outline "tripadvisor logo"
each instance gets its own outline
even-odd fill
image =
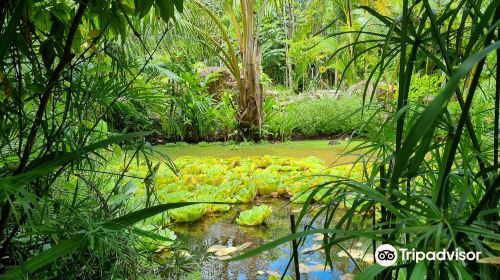
[[[456,260],[463,261],[478,261],[481,254],[481,252],[466,252],[459,249],[455,249],[454,251],[447,251],[445,248],[441,251],[436,252],[432,251],[427,252],[417,251],[414,249],[410,250],[403,248],[401,250],[400,248],[401,258],[402,261],[414,261],[417,263],[424,260],[435,261],[433,260],[445,261],[449,260],[450,261]],[[398,258],[398,252],[395,247],[389,244],[383,244],[376,248],[375,259],[378,264],[385,267],[392,266],[397,262]]]
[[[378,246],[375,253],[375,259],[378,264],[382,266],[386,267],[394,265],[397,261],[398,255],[398,253],[395,247],[389,244],[383,244],[379,246]]]

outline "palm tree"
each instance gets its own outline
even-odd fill
[[[249,136],[255,139],[260,138],[260,131],[263,121],[263,115],[262,111],[263,101],[263,89],[260,80],[260,67],[262,54],[257,29],[254,24],[255,20],[254,12],[255,4],[255,0],[240,0],[240,10],[242,17],[242,31],[239,35],[240,47],[242,66],[242,82],[240,86],[238,102],[239,107],[238,116],[239,125],[244,135]]]
[[[263,88],[260,81],[261,49],[261,45],[259,41],[258,30],[259,21],[256,17],[256,0],[241,0],[238,5],[233,6],[232,3],[226,3],[225,8],[227,13],[231,19],[232,31],[235,35],[235,39],[230,37],[230,33],[222,22],[221,17],[216,14],[212,9],[201,3],[196,4],[209,15],[210,19],[214,22],[217,29],[220,34],[216,35],[206,30],[206,26],[200,27],[193,23],[194,30],[201,35],[204,40],[203,44],[215,53],[231,72],[236,82],[238,91],[238,99],[237,117],[239,125],[240,134],[243,139],[250,138],[255,140],[259,140],[261,136],[261,129],[264,118],[262,109],[263,105]],[[238,41],[238,51],[233,45],[233,41]],[[241,61],[241,71],[239,63]],[[238,15],[235,10],[239,12]]]

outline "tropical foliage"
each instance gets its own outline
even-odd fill
[[[366,0],[242,1],[124,0],[6,0],[0,2],[0,263],[2,279],[116,279],[158,278],[177,279],[203,278],[201,271],[205,248],[198,251],[183,245],[183,236],[173,226],[190,226],[239,209],[231,224],[250,232],[266,229],[276,210],[259,199],[284,200],[300,208],[291,224],[291,234],[234,257],[233,261],[255,256],[284,243],[292,242],[291,258],[283,274],[293,267],[299,279],[298,247],[306,245],[308,235],[321,234],[322,250],[326,269],[335,270],[334,251],[340,249],[351,257],[358,279],[497,279],[500,248],[499,222],[500,46],[500,2],[491,0]],[[480,252],[484,258],[478,261],[398,260],[396,267],[358,264],[349,249],[360,240],[369,242],[373,257],[379,244],[388,243],[401,248],[426,252],[458,250]],[[238,147],[260,141],[286,141],[308,138],[327,138],[333,150],[339,139],[355,139],[339,163],[324,162],[316,156],[304,157],[290,149],[290,156],[238,155]],[[205,141],[220,141],[235,148],[231,158],[218,151],[207,156],[183,156],[172,159],[153,145],[190,142],[209,147]]]
[[[406,249],[426,252],[457,249],[482,253],[487,259],[479,262],[428,260],[417,262],[410,260],[400,261],[398,266],[388,268],[375,264],[358,275],[359,279],[390,279],[402,277],[408,279],[473,279],[494,279],[499,272],[493,264],[498,252],[498,181],[498,104],[499,82],[490,75],[498,69],[498,42],[496,38],[499,10],[498,3],[494,1],[451,1],[446,3],[426,1],[403,1],[400,9],[386,10],[362,5],[359,10],[373,18],[361,28],[347,32],[357,36],[351,47],[361,50],[351,58],[350,67],[363,60],[365,51],[376,50],[380,57],[370,69],[363,96],[365,105],[377,99],[372,88],[394,78],[398,81],[397,88],[386,106],[388,113],[379,133],[374,134],[356,149],[368,150],[372,171],[364,175],[365,182],[347,179],[336,180],[320,188],[335,196],[321,212],[330,217],[320,230],[310,225],[306,231],[272,242],[248,254],[253,254],[282,242],[318,232],[325,234],[323,245],[326,255],[334,246],[343,246],[360,238],[373,239],[372,249],[383,243],[393,244]],[[341,200],[353,198],[352,208],[339,221],[333,219]],[[422,86],[423,77],[435,85],[424,91],[431,98],[423,98],[422,91],[414,88]],[[360,224],[350,222],[358,212],[373,217]],[[306,203],[299,220],[312,211],[313,203]],[[475,111],[483,106],[483,99],[492,100],[481,112]],[[475,121],[478,116],[484,121]],[[332,258],[326,261],[332,265]]]
[[[129,110],[130,115],[122,115],[124,123],[131,123],[140,130],[144,129],[142,119],[132,120],[139,115],[129,108],[156,96],[155,92],[140,94],[143,89],[137,79],[158,49],[159,43],[152,45],[142,39],[147,33],[161,42],[176,11],[183,11],[182,1],[109,1],[2,1],[0,5],[0,76],[2,84],[0,98],[1,139],[0,144],[0,183],[1,187],[0,252],[2,259],[1,270],[5,279],[36,278],[63,278],[67,275],[88,279],[120,277],[127,278],[137,274],[146,258],[142,257],[136,244],[147,231],[133,231],[132,225],[154,214],[183,205],[160,205],[135,212],[124,208],[122,200],[131,192],[121,176],[115,181],[107,181],[96,173],[105,160],[103,153],[105,149],[118,150],[117,143],[127,150],[132,149],[135,156],[148,153],[144,140],[149,132],[121,133],[109,131],[106,122],[115,110]],[[128,47],[128,38],[144,45],[136,50],[145,55],[137,56]]]

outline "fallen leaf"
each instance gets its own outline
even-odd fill
[[[252,245],[252,242],[247,242],[235,247],[231,246],[215,245],[212,246],[207,249],[207,253],[214,253],[220,259],[222,258],[221,257],[230,255],[238,251],[244,250]]]
[[[209,253],[215,253],[215,252],[220,250],[224,248],[226,248],[226,246],[220,245],[213,245],[209,247],[206,252]]]
[[[324,271],[328,269],[329,269],[328,265],[320,264],[316,264],[312,266],[310,266],[310,268],[311,270],[316,271]]]
[[[215,255],[219,257],[229,255],[239,250],[238,249],[237,247],[225,247],[227,248],[223,248],[215,252]]]
[[[316,271],[324,271],[330,268],[326,265],[322,264],[316,264],[308,265],[301,263],[299,263],[299,268],[300,272],[304,273],[308,273]]]

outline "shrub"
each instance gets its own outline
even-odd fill
[[[308,137],[319,135],[334,135],[344,133],[356,133],[356,134],[374,131],[376,127],[376,123],[381,122],[381,116],[372,109],[365,109],[364,116],[362,112],[362,101],[361,97],[355,96],[344,96],[337,98],[330,98],[312,99],[291,103],[280,108],[276,105],[277,112],[275,112],[266,119],[267,130],[276,138],[289,138],[292,134]],[[366,121],[370,117],[375,114],[375,121],[366,126]]]

